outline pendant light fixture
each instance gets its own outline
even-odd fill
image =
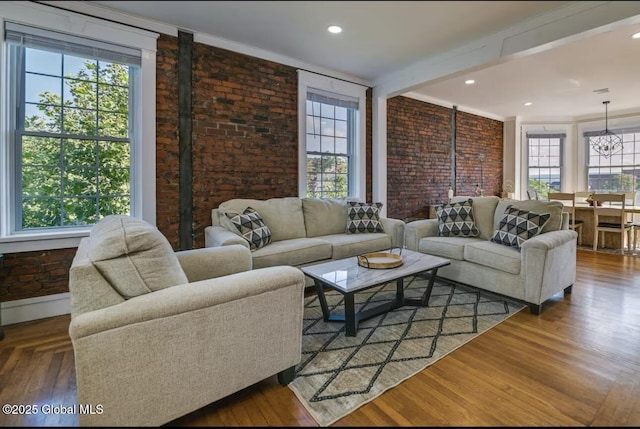
[[[622,150],[623,146],[621,137],[608,129],[608,111],[607,107],[610,101],[603,101],[605,108],[605,130],[591,137],[590,138],[590,142],[593,149],[606,158],[608,158]]]

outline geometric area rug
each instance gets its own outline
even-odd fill
[[[522,303],[478,289],[437,279],[434,285],[428,307],[405,306],[360,322],[355,337],[345,337],[344,323],[323,321],[321,308],[315,295],[307,297],[305,301],[301,362],[296,366],[295,377],[289,386],[320,426],[328,426],[429,366],[446,355],[524,308]],[[355,294],[356,310],[395,299],[395,281]],[[405,278],[405,298],[420,297],[427,286],[428,279],[416,276]],[[343,313],[343,295],[327,289],[325,293],[331,313]]]

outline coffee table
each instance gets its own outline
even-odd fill
[[[358,265],[357,257],[353,257],[331,261],[301,268],[303,272],[314,280],[315,286],[325,322],[345,322],[346,336],[356,336],[358,324],[361,321],[403,306],[427,306],[439,267],[450,265],[450,260],[405,249],[401,253],[403,264],[399,267],[387,269],[366,268]],[[396,300],[355,313],[354,295],[358,292],[387,283],[396,280]],[[404,278],[418,274],[428,276],[429,280],[427,288],[420,299],[404,298]],[[331,314],[326,299],[324,291],[325,286],[344,295],[344,315]]]

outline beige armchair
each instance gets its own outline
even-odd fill
[[[80,425],[121,426],[156,426],[164,424],[271,376],[277,375],[280,383],[285,385],[293,379],[295,366],[301,359],[304,275],[299,269],[285,266],[252,270],[250,251],[241,245],[174,252],[165,238],[156,228],[145,222],[125,216],[108,216],[95,225],[89,237],[82,240],[72,264],[69,279],[72,309],[69,331],[73,346],[75,359],[78,402],[85,412],[91,407],[93,413],[79,412]]]

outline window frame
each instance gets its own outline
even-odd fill
[[[611,176],[611,170],[619,168],[622,173],[626,167],[633,167],[634,169],[640,169],[640,137],[634,137],[634,141],[635,151],[633,152],[634,158],[638,163],[631,165],[622,163],[620,164],[614,164],[610,161],[608,166],[602,166],[602,160],[607,158],[602,155],[598,155],[601,162],[599,166],[591,166],[591,152],[590,137],[599,131],[584,131],[581,135],[583,142],[585,153],[585,171],[586,189],[596,192],[628,192],[632,190],[623,190],[619,189],[615,190],[590,189],[589,184],[589,176],[592,169],[596,170],[608,169]],[[631,125],[626,127],[611,128],[611,130],[622,138],[626,134],[640,135],[640,125]],[[636,193],[636,202],[640,197],[637,190],[633,189]],[[622,162],[624,159],[624,149],[620,155]],[[636,188],[640,183],[634,179],[634,184]]]
[[[526,163],[525,174],[526,178],[525,185],[525,190],[530,189],[529,185],[530,177],[530,168],[532,168],[530,164],[530,139],[559,139],[559,165],[548,166],[549,169],[558,169],[559,173],[560,189],[556,190],[559,192],[565,187],[564,180],[564,159],[565,155],[564,155],[567,138],[566,133],[558,132],[542,133],[544,132],[527,132],[525,135],[525,150]],[[533,167],[536,168],[545,168],[543,167]]]
[[[140,72],[134,84],[139,90],[134,96],[134,108],[128,117],[139,125],[131,138],[135,143],[131,149],[131,171],[132,215],[156,225],[155,178],[155,162],[143,163],[143,159],[155,159],[155,143],[156,41],[160,34],[31,2],[0,3],[0,30],[3,36],[0,46],[0,65],[3,77],[0,82],[0,166],[2,170],[0,176],[0,253],[11,253],[77,247],[81,238],[88,236],[91,225],[79,227],[65,227],[35,231],[31,230],[15,231],[14,215],[18,197],[14,191],[14,185],[17,174],[15,164],[16,157],[10,125],[15,118],[14,110],[9,104],[11,98],[7,65],[8,55],[4,40],[5,22],[9,21],[89,39],[93,39],[141,50],[141,61]]]
[[[358,99],[358,111],[356,115],[356,128],[353,132],[355,137],[351,150],[351,160],[348,171],[349,188],[347,198],[351,200],[365,201],[366,197],[366,93],[367,87],[357,84],[301,70],[298,70],[298,139],[299,143],[298,188],[298,197],[305,198],[307,194],[307,181],[306,112],[307,94],[310,88],[350,97]]]

